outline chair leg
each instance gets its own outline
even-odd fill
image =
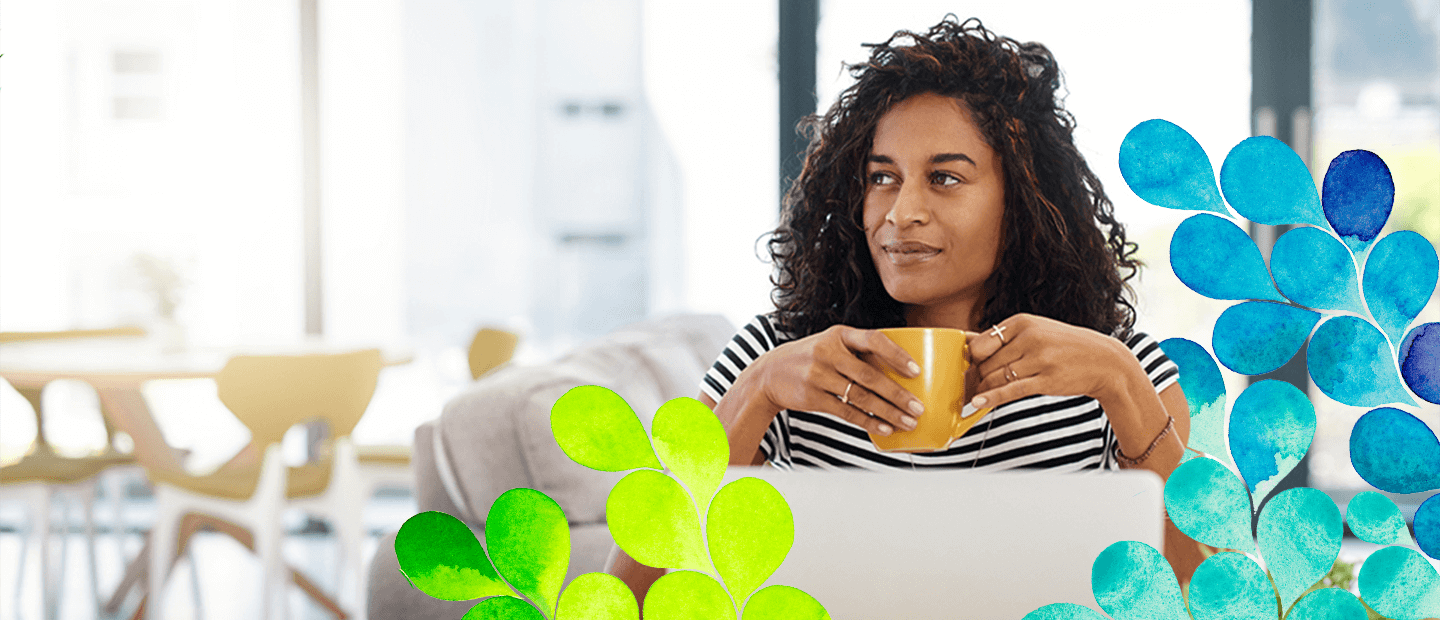
[[[87,545],[90,585],[96,613],[98,617],[102,604],[99,588],[94,517],[94,507],[97,487],[100,481],[96,479],[88,483],[83,492],[83,506],[84,526]]]
[[[152,525],[149,542],[150,546],[147,595],[147,617],[153,620],[159,620],[164,600],[165,585],[168,580],[169,564],[177,546],[176,536],[178,527],[174,514],[158,508],[172,504],[162,497],[170,492],[162,485],[155,486],[157,512],[155,521]]]

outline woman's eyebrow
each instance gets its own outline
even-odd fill
[[[966,162],[972,165],[977,165],[973,159],[962,153],[940,153],[931,157],[930,162],[932,164],[946,163],[956,161],[961,161]],[[871,154],[866,157],[866,163],[891,164],[895,164],[894,160],[890,156],[875,154]]]

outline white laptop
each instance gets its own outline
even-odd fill
[[[1132,540],[1163,550],[1163,484],[1153,473],[1141,471],[1085,473],[933,471],[888,473],[803,471],[787,472],[762,467],[731,467],[725,481],[747,476],[765,479],[777,488],[789,504],[795,519],[795,543],[779,569],[764,585],[781,584],[796,587],[816,598],[835,620],[1018,619],[1047,603],[1071,602],[1098,610],[1091,589],[1091,566],[1099,553],[1114,542]]]

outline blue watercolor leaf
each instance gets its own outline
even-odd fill
[[[1177,580],[1169,563],[1160,552],[1146,544],[1133,541],[1123,541],[1112,544],[1099,554],[1092,565],[1092,591],[1100,608],[1116,620],[1188,620],[1184,601]]]
[[[1262,299],[1276,301],[1284,301],[1272,282],[1262,256],[1251,237],[1229,220],[1203,212],[1189,218],[1180,224],[1171,239],[1170,258],[1172,269],[1178,278],[1192,290],[1210,299],[1229,300]]]
[[[1310,447],[1316,427],[1316,418],[1313,405],[1303,392],[1285,381],[1265,380],[1251,385],[1237,398],[1230,417],[1229,436],[1230,449],[1236,465],[1253,496],[1254,504],[1258,505],[1301,460]]]
[[[1362,603],[1352,594],[1347,591],[1336,588],[1323,588],[1310,593],[1300,599],[1286,616],[1286,620],[1368,620],[1370,617]]]
[[[1021,620],[1109,620],[1106,616],[1087,607],[1072,603],[1055,603],[1044,606],[1025,615]]]
[[[1431,403],[1440,404],[1440,323],[1433,322],[1420,325],[1410,332],[1401,344],[1399,358],[1401,374],[1405,382],[1416,395]]]
[[[1440,495],[1433,495],[1421,503],[1414,518],[1414,526],[1418,545],[1423,552],[1432,558],[1440,560]]]
[[[1326,494],[1314,489],[1302,487],[1286,490],[1276,495],[1261,511],[1256,532],[1259,547],[1274,580],[1284,608],[1289,608],[1302,593],[1326,575],[1333,566],[1340,549],[1343,526],[1339,510]]]
[[[1213,168],[1204,150],[1190,134],[1178,126],[1162,119],[1152,119],[1138,124],[1127,133],[1120,147],[1119,165],[1122,176],[1132,191],[1143,200],[1157,206],[1175,209],[1212,211],[1225,215],[1229,214],[1216,185]]]
[[[1312,308],[1349,311],[1364,315],[1365,309],[1359,293],[1359,280],[1350,251],[1334,237],[1319,228],[1301,227],[1287,232],[1278,239],[1272,252],[1270,264],[1271,272],[1280,291],[1295,303]]]
[[[1398,341],[1406,328],[1428,302],[1435,288],[1440,270],[1440,261],[1433,246],[1420,234],[1410,231],[1397,231],[1382,238],[1371,251],[1366,261],[1363,282],[1365,297],[1373,316],[1392,343]]]
[[[1365,407],[1396,403],[1414,405],[1414,400],[1406,393],[1384,336],[1370,322],[1351,316],[1337,316],[1322,323],[1312,336],[1307,354],[1308,371],[1316,386],[1332,399],[1348,405]]]
[[[1371,554],[1361,566],[1358,582],[1361,597],[1370,607],[1384,616],[1398,620],[1412,620],[1433,616],[1440,616],[1440,577],[1433,566],[1420,553],[1406,547],[1390,546],[1378,550]]]
[[[1188,447],[1211,456],[1224,463],[1231,463],[1228,447],[1224,439],[1224,430],[1226,399],[1226,390],[1222,375],[1214,359],[1201,345],[1184,338],[1171,338],[1160,343],[1161,350],[1179,367],[1179,381],[1186,398],[1191,420]]]
[[[1207,558],[1194,572],[1188,588],[1189,608],[1195,620],[1276,620],[1276,594],[1263,569],[1247,556],[1232,552],[1221,552]]]
[[[1361,540],[1377,545],[1410,544],[1412,540],[1404,518],[1396,504],[1386,496],[1374,491],[1364,491],[1352,497],[1347,506],[1345,518],[1347,524],[1354,535]]]
[[[1240,374],[1259,375],[1271,372],[1281,367],[1299,351],[1314,326],[1321,318],[1322,314],[1285,304],[1253,301],[1234,305],[1224,311],[1214,325],[1212,343],[1217,359],[1228,368]]]
[[[1245,483],[1217,461],[1209,458],[1197,458],[1183,463],[1172,472],[1165,485],[1164,503],[1171,520],[1181,531],[1194,540],[1211,546],[1249,551],[1256,549],[1251,534],[1251,496],[1246,490]]]
[[[1371,152],[1363,150],[1353,150],[1344,152],[1332,159],[1322,184],[1322,203],[1325,216],[1332,228],[1353,253],[1360,254],[1372,243],[1387,221],[1393,207],[1395,188],[1389,169],[1380,157]]]
[[[1312,176],[1299,156],[1282,141],[1269,136],[1257,136],[1246,139],[1234,147],[1223,162],[1220,175],[1220,185],[1226,201],[1242,216],[1253,222],[1270,225],[1307,224],[1328,228]]]
[[[1418,493],[1440,488],[1440,442],[1433,431],[1422,421],[1411,414],[1394,408],[1384,407],[1367,412],[1355,423],[1350,436],[1350,457],[1355,471],[1368,483],[1381,490],[1396,493]]]

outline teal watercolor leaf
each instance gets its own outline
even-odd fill
[[[514,592],[499,576],[473,532],[460,520],[443,512],[430,511],[417,514],[407,519],[396,535],[395,548],[400,570],[410,583],[432,598],[451,601],[462,601],[494,596],[513,596]]]
[[[1357,255],[1361,255],[1383,228],[1392,211],[1395,193],[1395,187],[1390,171],[1381,158],[1371,152],[1363,150],[1344,151],[1331,160],[1322,185],[1322,205],[1327,220],[1349,249]]]
[[[1412,549],[1396,546],[1389,546],[1376,551],[1369,556],[1361,566],[1358,582],[1361,597],[1374,611],[1396,620],[1418,620],[1432,616],[1440,616],[1440,577],[1429,561]]]
[[[1286,232],[1277,241],[1271,253],[1270,270],[1281,293],[1296,303],[1311,308],[1353,312],[1361,315],[1365,315],[1365,307],[1360,296],[1360,283],[1351,253],[1339,240],[1319,228],[1301,227]]]
[[[461,620],[544,620],[544,617],[531,604],[512,596],[499,596],[480,601],[463,616]]]
[[[1183,463],[1170,474],[1164,489],[1164,503],[1171,520],[1181,531],[1194,540],[1211,546],[1249,551],[1256,550],[1251,535],[1251,498],[1243,481],[1217,461],[1207,458],[1198,458]]]
[[[1328,228],[1312,176],[1299,156],[1282,141],[1269,136],[1255,136],[1242,141],[1228,153],[1221,167],[1220,186],[1225,199],[1241,216],[1253,222],[1270,225],[1305,224]]]
[[[692,398],[676,398],[662,405],[652,421],[653,444],[661,460],[670,470],[691,492],[699,514],[706,514],[708,503],[714,495],[724,475],[729,458],[729,444],[723,428],[715,414],[701,402]]]
[[[1353,496],[1347,505],[1345,521],[1354,535],[1361,540],[1378,545],[1411,544],[1412,540],[1402,513],[1393,501],[1378,492],[1366,491]]]
[[[1428,498],[1418,507],[1413,521],[1416,541],[1422,552],[1432,558],[1440,560],[1440,495],[1433,495]]]
[[[1398,343],[1405,330],[1428,302],[1434,291],[1440,271],[1440,261],[1434,247],[1419,233],[1403,230],[1388,234],[1376,244],[1366,259],[1363,282],[1365,297],[1374,318],[1392,343]]]
[[[759,587],[781,564],[794,543],[794,517],[780,493],[770,483],[754,478],[741,478],[726,485],[714,496],[707,521],[707,531],[710,556],[728,591],[738,600],[743,600]]]
[[[1315,489],[1300,487],[1281,492],[1265,505],[1261,512],[1256,529],[1258,545],[1272,576],[1284,607],[1289,608],[1301,594],[1327,574],[1333,566],[1340,549],[1343,526],[1339,510],[1326,494]]]
[[[561,449],[575,462],[600,471],[615,472],[641,468],[661,469],[642,424],[632,408],[619,396],[609,389],[598,386],[580,386],[570,390],[552,406],[551,423],[552,432]]]
[[[1279,368],[1296,355],[1321,317],[1319,313],[1285,304],[1253,301],[1234,305],[1226,309],[1216,321],[1213,329],[1212,342],[1218,360],[1228,368],[1240,374],[1257,375],[1269,373]]]
[[[1352,593],[1336,588],[1323,588],[1310,593],[1302,597],[1285,617],[1288,620],[1369,620],[1370,617],[1364,606]]]
[[[559,600],[556,616],[556,620],[639,620],[639,608],[632,590],[617,577],[602,573],[587,573],[579,576],[566,587]]]
[[[1313,405],[1303,392],[1286,382],[1266,380],[1252,384],[1238,397],[1232,410],[1229,428],[1230,449],[1236,465],[1254,498],[1254,504],[1258,506],[1263,499],[1297,465],[1307,452],[1314,437],[1316,418]]]
[[[616,544],[639,563],[656,568],[677,568],[710,571],[702,541],[699,518],[691,498],[681,486],[670,477],[654,470],[642,469],[624,476],[613,488],[607,500],[606,516],[609,529]]]
[[[1188,447],[1226,463],[1231,463],[1228,446],[1225,440],[1224,427],[1226,412],[1226,390],[1223,377],[1214,359],[1201,345],[1184,338],[1171,338],[1160,343],[1160,348],[1179,368],[1179,383],[1186,398],[1191,420]]]
[[[1094,610],[1084,606],[1072,603],[1057,603],[1046,605],[1027,614],[1022,620],[1109,620],[1106,616]]]
[[[730,597],[717,581],[707,574],[690,571],[680,571],[663,575],[654,582],[645,596],[643,606],[643,617],[648,620],[735,620],[736,610]]]
[[[1263,569],[1247,556],[1232,552],[1222,552],[1211,556],[1202,562],[1192,576],[1188,590],[1188,605],[1194,620],[1276,620],[1276,593]]]
[[[1100,608],[1116,620],[1188,620],[1184,600],[1172,568],[1160,552],[1141,542],[1123,541],[1112,544],[1098,555],[1092,566],[1092,591]]]
[[[1417,493],[1440,488],[1440,441],[1427,424],[1410,413],[1387,407],[1372,410],[1363,415],[1352,428],[1350,438],[1350,455],[1353,468],[1366,482],[1381,490],[1396,493]]]
[[[830,616],[823,606],[811,596],[801,590],[789,586],[771,585],[755,593],[745,604],[741,620],[829,620]]]
[[[539,491],[517,487],[502,494],[492,505],[485,524],[485,531],[496,568],[516,590],[538,606],[546,617],[553,617],[569,562],[570,544],[570,528],[563,511],[555,501]]]
[[[1401,383],[1397,368],[1389,346],[1381,332],[1367,321],[1351,316],[1338,316],[1325,321],[1313,334],[1307,354],[1308,371],[1317,388],[1335,400],[1348,405],[1365,407],[1396,403],[1411,405],[1415,404]]]
[[[1259,250],[1249,236],[1231,221],[1208,213],[1202,213],[1189,218],[1180,224],[1171,239],[1170,258],[1172,269],[1178,278],[1193,291],[1211,299],[1224,300],[1262,299],[1280,302],[1284,300],[1274,286]]]
[[[1160,119],[1151,119],[1138,124],[1127,133],[1120,147],[1119,166],[1122,176],[1132,191],[1143,200],[1157,206],[1175,209],[1211,211],[1229,216],[1229,212],[1219,194],[1212,165],[1203,148],[1189,133],[1173,123]]]

